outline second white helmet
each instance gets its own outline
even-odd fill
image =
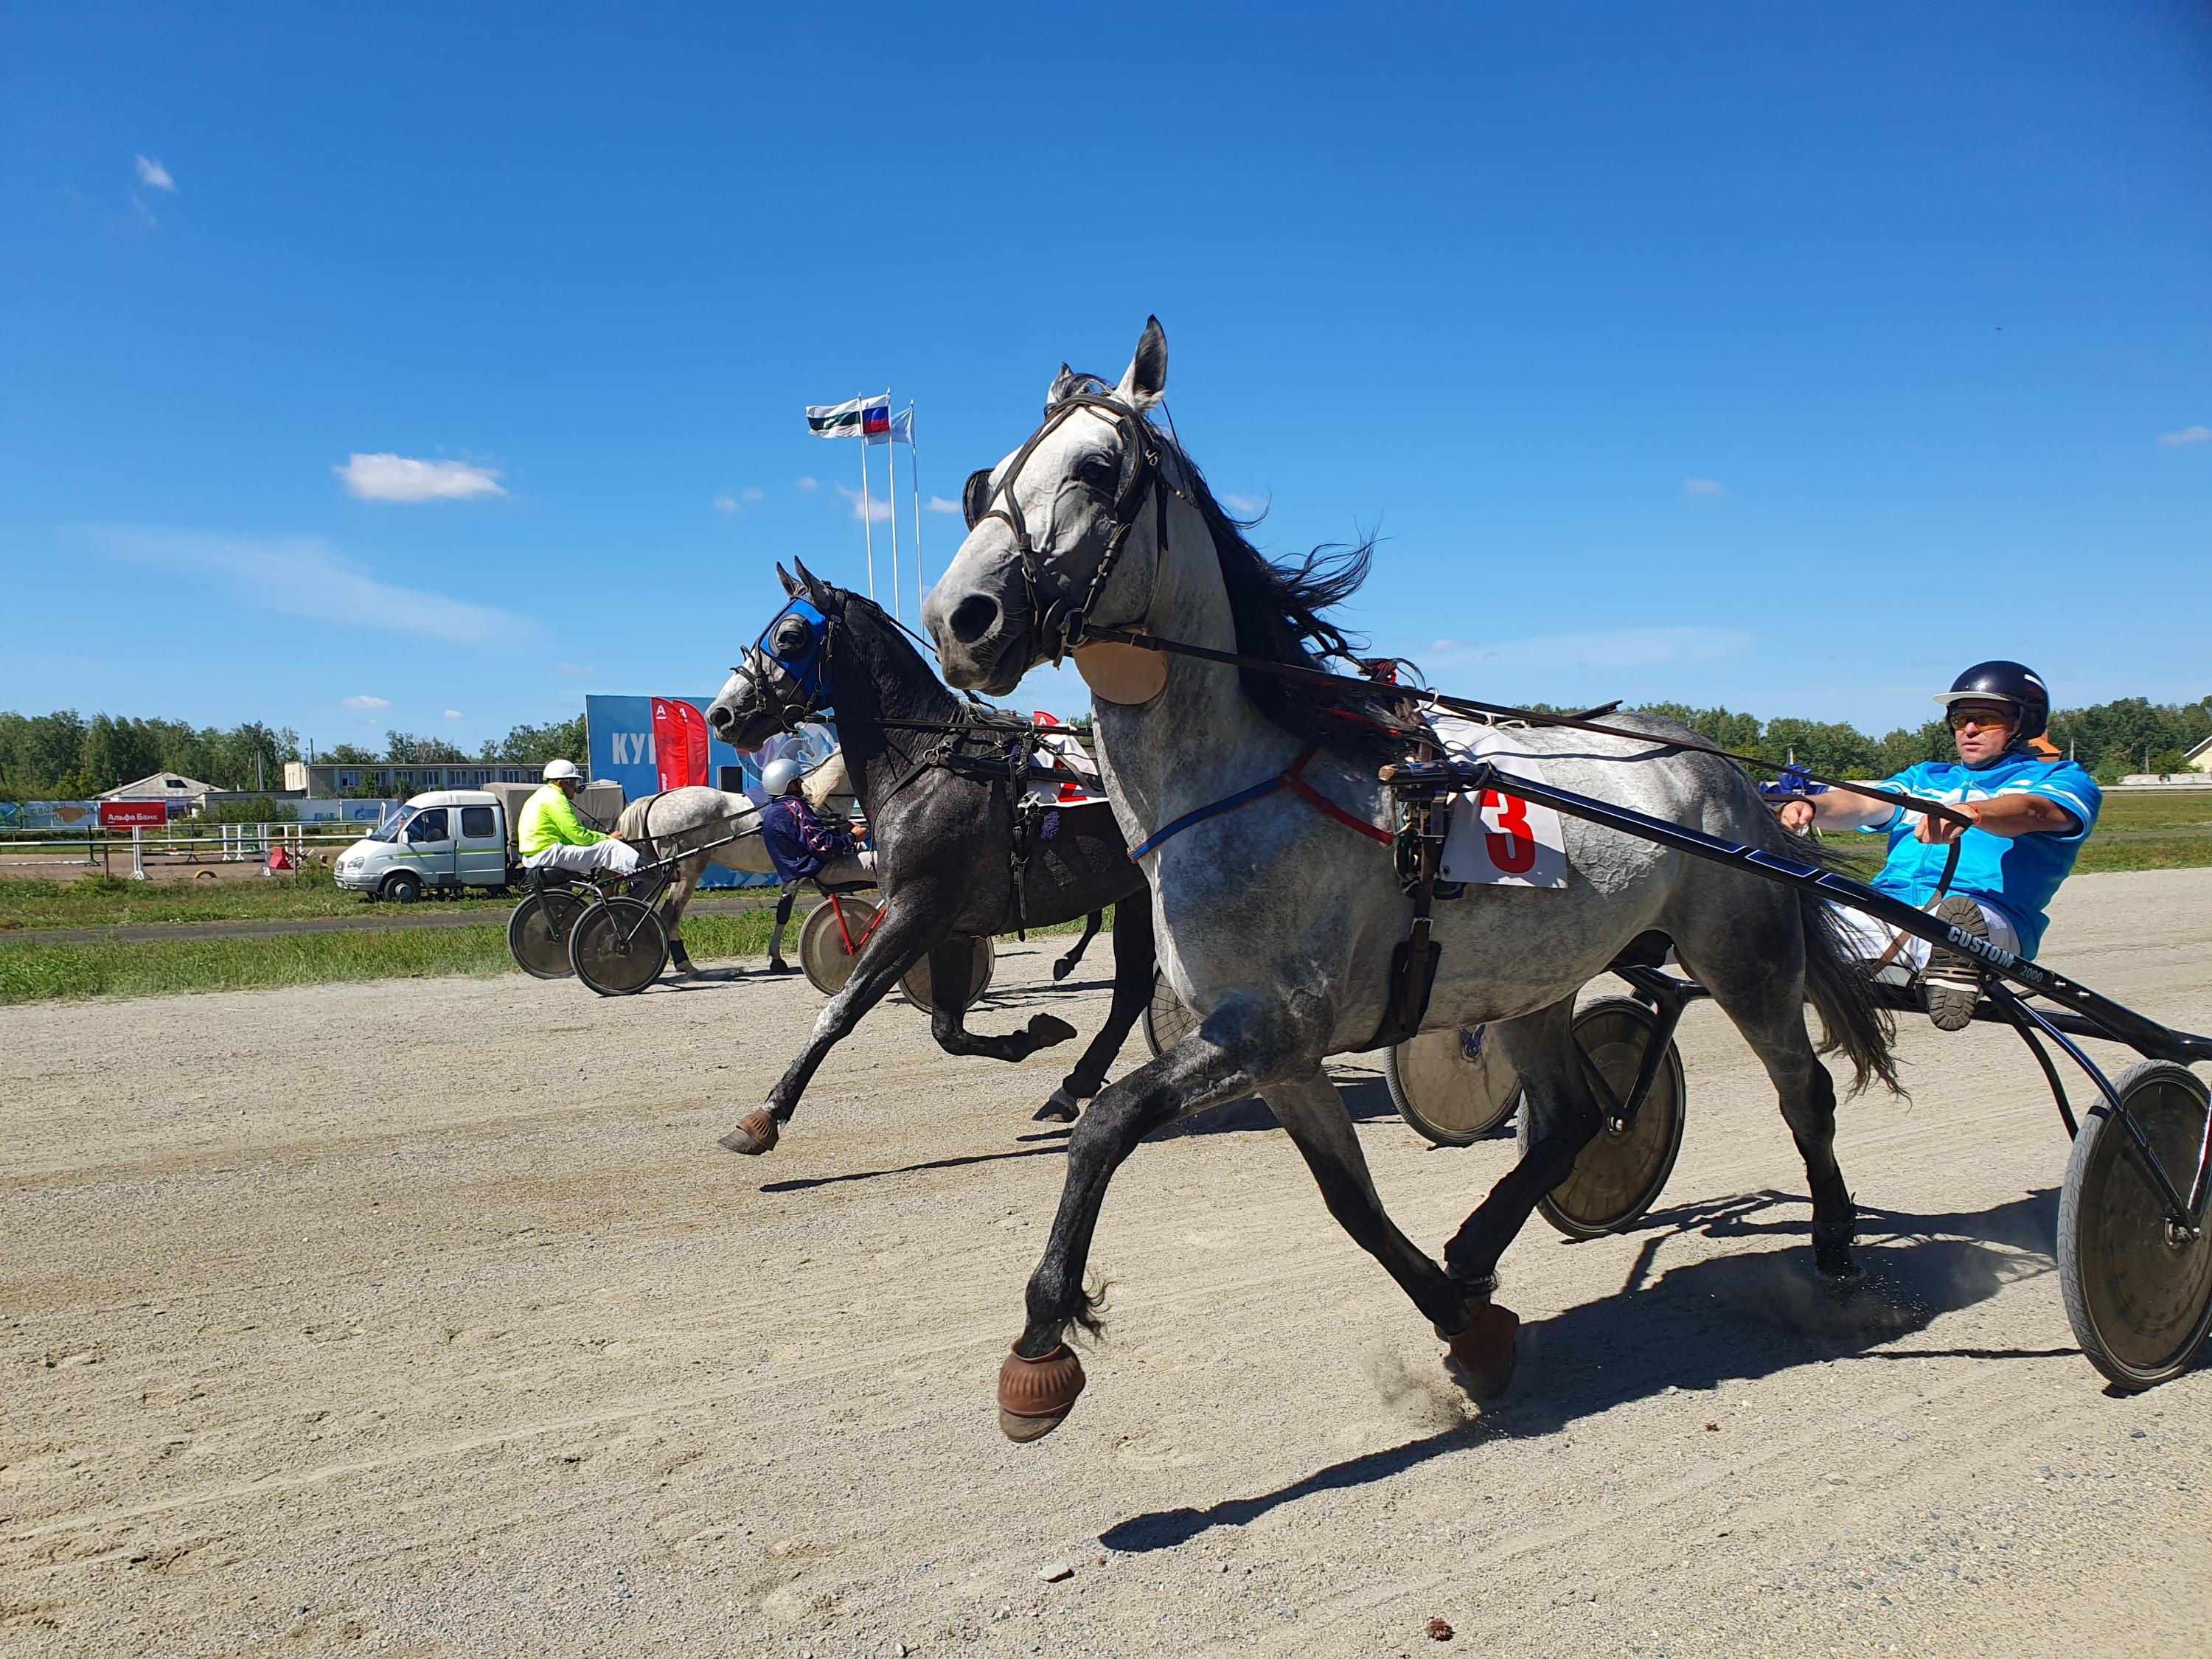
[[[547,763],[543,769],[542,778],[544,782],[580,780],[580,775],[576,766],[566,758],[556,758]]]
[[[761,772],[761,786],[765,793],[772,799],[782,796],[804,776],[804,770],[797,762],[787,757],[771,761]]]

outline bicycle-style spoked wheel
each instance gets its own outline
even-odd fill
[[[600,995],[632,995],[655,981],[665,967],[668,957],[667,935],[653,907],[626,897],[615,897],[592,906],[578,919],[569,938],[569,957],[579,977]]]
[[[973,951],[969,975],[970,988],[965,1006],[972,1006],[988,988],[995,971],[995,944],[989,936],[970,936]],[[928,957],[926,953],[902,978],[901,986],[909,1001],[927,1014],[933,1011],[932,976]]]
[[[2153,1387],[2187,1370],[2212,1329],[2212,1231],[2173,1226],[2165,1199],[2128,1127],[2101,1103],[2087,1114],[2075,1140],[2061,1197],[2057,1235],[2060,1280],[2069,1322],[2087,1357],[2117,1388],[2131,1392]],[[2177,1063],[2148,1060],[2133,1066],[2117,1080],[2116,1090],[2185,1202],[2207,1133],[2208,1094],[2203,1081]]]
[[[1679,1051],[1671,1041],[1633,1124],[1622,1128],[1608,1110],[1598,1135],[1578,1153],[1572,1173],[1539,1203],[1538,1208],[1549,1224],[1571,1238],[1585,1239],[1627,1230],[1647,1212],[1665,1185],[1679,1153],[1686,1120],[1686,1082]],[[1646,1048],[1658,1027],[1658,1015],[1638,1000],[1609,997],[1586,1006],[1573,1017],[1572,1035],[1616,1103],[1626,1103],[1633,1090]],[[1523,1109],[1517,1133],[1519,1151],[1526,1156],[1532,1137],[1532,1113]]]
[[[1482,1026],[1425,1032],[1387,1051],[1383,1079],[1392,1102],[1408,1125],[1435,1144],[1464,1147],[1495,1131],[1514,1110],[1521,1092],[1518,1076],[1492,1044],[1485,1044]]]
[[[811,984],[825,996],[836,994],[851,977],[855,960],[875,922],[878,907],[870,900],[841,895],[817,905],[807,915],[800,929],[799,949],[801,967]]]
[[[564,893],[541,894],[533,892],[524,898],[511,915],[507,931],[510,951],[518,965],[526,973],[542,979],[566,978],[574,973],[568,953],[568,936],[574,921],[585,907],[583,901]]]
[[[1141,1020],[1144,1038],[1151,1055],[1154,1058],[1194,1031],[1200,1024],[1199,1018],[1180,1001],[1163,972],[1156,969],[1149,1002]]]

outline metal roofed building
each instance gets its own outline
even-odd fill
[[[284,791],[318,799],[334,798],[368,786],[381,796],[400,799],[434,790],[480,789],[492,783],[540,783],[544,762],[479,761],[449,763],[336,762],[323,760],[311,762],[292,761],[284,763]]]

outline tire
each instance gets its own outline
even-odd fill
[[[2127,1127],[2101,1103],[2087,1115],[2075,1139],[2062,1192],[2057,1227],[2058,1264],[2065,1306],[2075,1334],[2089,1361],[2119,1390],[2136,1393],[2188,1370],[2212,1328],[2212,1232],[2200,1227],[2193,1239],[2176,1237],[2168,1229],[2165,1203]],[[2117,1080],[2116,1091],[2152,1145],[2168,1176],[2186,1200],[2205,1132],[2209,1096],[2203,1081],[2177,1063],[2149,1060],[2132,1066]]]
[[[401,871],[387,875],[380,890],[380,896],[386,902],[410,904],[416,902],[422,896],[423,884],[420,877],[413,872]]]
[[[974,948],[969,976],[972,988],[965,1006],[972,1007],[988,988],[995,972],[995,944],[989,936],[969,936]],[[927,1014],[933,1012],[931,971],[927,954],[902,977],[901,987],[909,1002]]]
[[[845,896],[834,902],[824,900],[808,914],[800,928],[799,945],[800,964],[811,983],[825,996],[836,994],[850,978],[857,951],[874,921],[878,906],[870,900]],[[848,933],[856,953],[848,954],[844,941]],[[841,930],[837,906],[842,906],[843,925]]]
[[[511,915],[507,931],[511,954],[520,969],[535,977],[550,980],[570,977],[574,973],[568,954],[568,933],[582,908],[581,902],[558,896],[550,907],[539,894],[527,895]]]
[[[1199,1018],[1185,1006],[1176,995],[1162,971],[1156,968],[1150,1001],[1141,1018],[1143,1036],[1151,1056],[1154,1058],[1198,1029]]]
[[[568,939],[569,957],[579,978],[600,995],[633,995],[654,982],[666,965],[669,947],[665,929],[652,907],[627,897],[614,897],[592,905],[578,916]]]
[[[1679,1155],[1686,1119],[1686,1081],[1679,1051],[1671,1041],[1632,1130],[1622,1134],[1608,1121],[1577,1156],[1572,1173],[1539,1202],[1538,1210],[1550,1224],[1571,1239],[1588,1239],[1626,1231],[1644,1215],[1662,1191]],[[1644,1053],[1658,1025],[1658,1015],[1641,1002],[1631,998],[1606,998],[1586,1006],[1574,1016],[1571,1033],[1618,1101],[1625,1101],[1632,1090]],[[1525,1158],[1531,1142],[1532,1114],[1522,1111],[1516,1137],[1519,1152]]]
[[[1388,1050],[1384,1063],[1384,1081],[1393,1103],[1409,1127],[1437,1146],[1466,1146],[1491,1134],[1513,1113],[1521,1097],[1517,1075],[1494,1047],[1484,1045],[1482,1026],[1423,1033]]]

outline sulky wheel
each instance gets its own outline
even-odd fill
[[[2165,1201],[2128,1127],[2101,1103],[2088,1113],[2075,1140],[2062,1193],[2057,1228],[2058,1262],[2065,1305],[2075,1336],[2091,1363],[2120,1390],[2137,1392],[2186,1371],[2212,1327],[2212,1232],[2172,1226]],[[2195,1177],[2207,1126],[2208,1097],[2205,1083],[2177,1063],[2150,1060],[2131,1067],[2117,1080],[2116,1090],[2185,1201]]]
[[[1199,1018],[1182,1003],[1161,970],[1155,969],[1150,1000],[1141,1019],[1143,1034],[1151,1056],[1155,1058],[1198,1029]]]
[[[799,962],[811,983],[825,996],[836,994],[849,981],[857,956],[874,922],[878,907],[872,901],[846,895],[816,906],[806,916],[800,931],[799,948]]]
[[[1680,1152],[1685,1122],[1686,1083],[1679,1051],[1671,1042],[1632,1127],[1623,1131],[1608,1109],[1598,1135],[1580,1151],[1572,1173],[1539,1203],[1539,1210],[1551,1224],[1570,1238],[1586,1239],[1626,1230],[1645,1213],[1663,1188]],[[1616,1102],[1625,1103],[1632,1091],[1645,1049],[1657,1027],[1657,1016],[1642,1002],[1628,998],[1607,998],[1588,1005],[1575,1014],[1571,1029],[1575,1039]],[[1523,1111],[1518,1133],[1520,1152],[1526,1156],[1531,1136],[1531,1113]]]
[[[568,940],[570,960],[580,979],[601,995],[628,995],[641,991],[658,979],[669,957],[665,930],[653,907],[628,897],[613,897],[593,905],[578,918]]]
[[[1482,1026],[1425,1032],[1389,1048],[1384,1060],[1384,1079],[1392,1102],[1407,1123],[1426,1139],[1440,1146],[1465,1146],[1493,1132],[1513,1111],[1520,1093],[1518,1076],[1493,1045],[1485,1046]]]
[[[523,899],[512,914],[506,933],[511,952],[520,969],[540,979],[566,978],[574,973],[568,953],[568,933],[581,906],[562,896],[549,904],[544,896],[534,892]]]
[[[970,992],[965,1006],[973,1006],[988,988],[995,969],[995,945],[990,936],[970,936],[973,952],[969,974]],[[933,1012],[932,977],[928,957],[927,953],[902,977],[901,985],[909,1002],[926,1013]]]

